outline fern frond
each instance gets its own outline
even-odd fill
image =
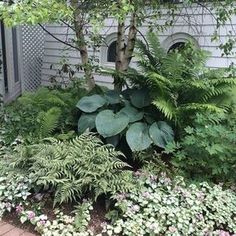
[[[48,136],[58,127],[60,118],[61,116],[61,112],[60,108],[55,107],[50,109],[46,112],[43,112],[39,113],[38,118],[40,128],[39,131],[39,136],[43,138]]]
[[[172,120],[176,118],[176,109],[171,101],[169,100],[158,98],[158,99],[153,101],[153,105],[156,106],[157,109],[160,110],[167,119]]]
[[[68,141],[59,141],[53,138],[45,139],[43,143],[23,147],[19,150],[25,150],[20,157],[18,152],[15,155],[15,162],[19,167],[23,168],[26,159],[29,166],[27,166],[27,170],[30,170],[32,177],[37,180],[37,184],[44,187],[49,187],[53,190],[55,190],[54,204],[71,201],[75,201],[89,190],[96,197],[103,193],[110,193],[114,191],[121,191],[124,189],[129,189],[133,182],[127,182],[127,177],[122,180],[123,176],[129,175],[132,176],[131,171],[125,170],[131,167],[127,163],[120,160],[120,156],[125,156],[120,152],[116,151],[112,145],[105,145],[95,134],[87,133]],[[25,149],[30,150],[29,155]]]

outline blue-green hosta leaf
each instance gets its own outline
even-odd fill
[[[119,113],[115,114],[112,110],[103,110],[105,111],[101,111],[97,116],[95,122],[98,133],[104,137],[105,138],[114,136],[118,134],[124,130],[128,125],[129,121],[129,117],[125,114],[123,113]]]
[[[135,90],[131,95],[130,100],[131,98],[131,102],[135,107],[139,108],[142,108],[150,105],[151,103],[151,99],[149,95],[149,93],[147,89],[138,89],[140,90]]]
[[[144,115],[144,113],[139,111],[133,107],[131,106],[127,106],[123,108],[120,111],[120,113],[122,113],[126,114],[129,118],[129,122],[132,123],[138,121],[142,119]]]
[[[128,144],[132,151],[141,151],[147,149],[152,143],[152,141],[150,137],[149,136],[149,131],[148,133],[149,128],[148,128],[147,124],[139,122],[138,123],[132,124],[128,130],[126,134],[126,139]]]
[[[105,93],[105,97],[107,100],[109,104],[117,104],[121,102],[121,98],[120,93],[114,90],[110,90]]]
[[[98,113],[94,114],[94,113],[92,114],[82,114],[78,122],[78,130],[79,134],[80,134],[84,133],[88,128],[90,132],[91,130],[91,129],[95,128],[95,121],[97,114]]]
[[[163,121],[159,121],[152,124],[149,130],[150,137],[151,137],[155,145],[156,145],[164,149],[167,144],[168,143],[173,141],[174,139],[174,133],[172,129],[167,123]]]
[[[106,101],[105,97],[104,99],[101,95],[93,95],[91,96],[86,96],[81,99],[80,100],[77,105],[77,109],[78,108],[84,112],[89,113],[95,112],[97,109],[105,105],[107,101]]]

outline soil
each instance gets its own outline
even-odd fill
[[[101,198],[94,203],[93,208],[94,208],[92,212],[91,213],[91,220],[89,224],[89,229],[96,233],[100,233],[102,229],[101,227],[101,223],[105,221],[106,208],[105,207],[105,200]],[[34,229],[35,227],[29,223],[24,223],[23,225],[20,221],[18,214],[16,212],[12,212],[4,215],[3,220],[4,221],[17,227],[24,230],[34,234],[36,235],[40,235]],[[53,203],[52,201],[48,199],[45,203],[43,208],[42,209],[43,214],[47,215],[50,220],[54,220],[55,219],[55,215],[53,209]],[[73,210],[73,205],[63,205],[59,207],[64,213],[70,215]]]
[[[106,220],[105,216],[107,212],[106,213],[105,200],[103,199],[98,199],[98,200],[93,206],[93,211],[91,213],[91,220],[89,224],[89,229],[91,229],[95,234],[101,233],[102,228],[101,227],[101,223],[105,222]]]

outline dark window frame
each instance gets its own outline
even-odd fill
[[[12,29],[12,41],[13,53],[14,75],[14,82],[17,83],[20,81],[19,69],[19,65],[18,50],[18,45],[17,28],[15,27],[13,28]]]
[[[116,40],[112,42],[111,42],[108,47],[107,52],[107,62],[111,63],[115,63],[116,61],[116,54],[117,42]]]
[[[2,49],[2,65],[4,81],[5,92],[8,93],[9,89],[8,80],[7,63],[6,50],[6,43],[5,32],[5,28],[3,23],[2,21],[0,22],[1,32]]]

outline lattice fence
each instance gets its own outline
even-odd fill
[[[22,46],[22,58],[23,62],[22,75],[22,90],[25,91],[33,91],[39,87],[41,83],[41,74],[44,48],[45,32],[38,26],[22,26],[21,34]]]

